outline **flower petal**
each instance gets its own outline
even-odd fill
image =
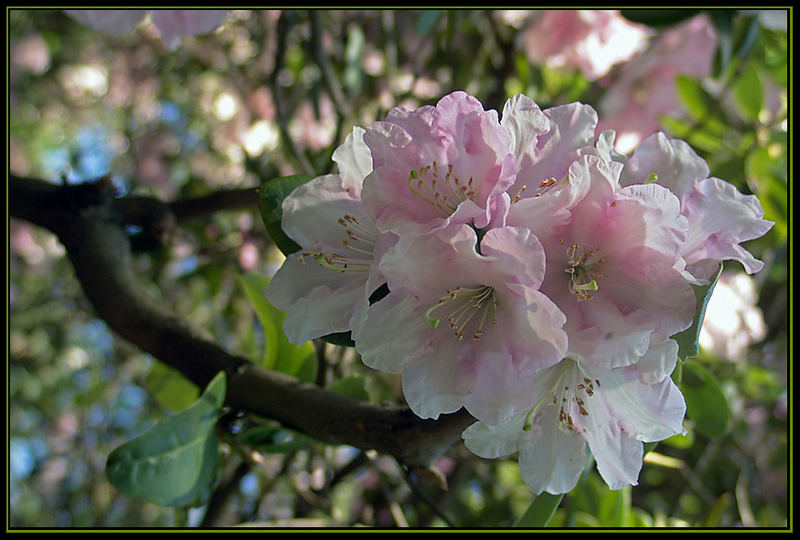
[[[604,371],[587,371],[587,377],[599,381],[592,396],[585,401],[585,408],[588,414],[579,416],[581,434],[586,439],[597,462],[599,472],[611,489],[618,489],[631,484],[635,485],[642,463],[643,450],[641,442],[659,441],[683,431],[682,424],[686,409],[682,394],[669,377],[656,384],[643,384],[639,379],[639,373],[635,366]]]
[[[501,424],[491,425],[480,422],[476,422],[465,429],[462,434],[465,445],[469,450],[480,457],[492,459],[507,456],[517,451],[526,437],[535,436],[530,432],[523,432],[525,414],[521,414]]]
[[[469,355],[463,354],[458,341],[454,339],[438,341],[433,352],[428,359],[413,364],[408,363],[403,371],[402,378],[403,393],[409,406],[416,415],[425,418],[437,419],[440,414],[446,414],[454,412],[461,408],[475,383],[477,372]]]
[[[647,352],[638,360],[637,365],[640,381],[645,384],[654,384],[663,380],[673,372],[677,363],[679,345],[675,340],[669,339],[661,340],[653,339]]]
[[[510,132],[514,146],[516,158],[520,168],[516,182],[508,191],[512,194],[519,192],[525,185],[531,188],[550,178],[561,179],[567,174],[570,164],[580,156],[582,149],[593,146],[594,132],[597,122],[597,114],[590,106],[577,103],[554,107],[541,111],[532,100],[523,96],[516,96],[507,103],[503,113],[502,125]],[[545,116],[549,129],[542,131],[546,124],[542,119],[540,113]]]
[[[586,464],[586,442],[579,434],[560,429],[556,407],[545,407],[536,425],[539,429],[535,438],[531,438],[521,445],[518,459],[523,481],[538,495],[544,491],[553,494],[560,494],[569,492],[575,487]]]
[[[708,177],[709,170],[705,161],[697,155],[687,143],[678,139],[669,139],[664,133],[658,132],[648,137],[639,144],[623,170],[620,179],[621,185],[640,184],[645,184],[649,182],[654,174],[658,184],[666,187],[676,195],[683,203],[694,187],[695,182]]]
[[[291,254],[284,262],[273,277],[265,292],[267,299],[276,307],[286,312],[284,323],[284,332],[291,343],[301,344],[311,339],[332,333],[348,331],[351,319],[361,299],[365,294],[366,272],[354,276],[348,273],[343,273],[323,267],[313,259],[302,261],[300,254]]]
[[[731,184],[717,178],[708,178],[697,183],[692,193],[687,197],[684,212],[690,222],[690,234],[684,254],[689,272],[704,261],[736,260],[741,262],[747,272],[751,274],[757,272],[763,267],[763,263],[755,258],[739,244],[744,241],[757,238],[767,233],[775,223],[762,219],[764,212],[756,195],[743,195]],[[705,278],[710,276],[698,276]]]
[[[346,239],[346,228],[337,223],[345,215],[354,216],[368,228],[373,228],[362,204],[356,195],[344,187],[340,176],[335,174],[318,177],[298,187],[284,199],[282,206],[282,228],[286,234],[305,249],[330,253],[343,250],[342,240]]]
[[[369,147],[364,142],[364,129],[357,125],[347,136],[344,141],[334,152],[332,156],[333,161],[337,163],[343,188],[356,198],[360,198],[361,189],[364,179],[372,170],[372,159]]]
[[[426,320],[418,299],[411,295],[399,294],[391,292],[386,297],[368,307],[362,326],[353,329],[353,338],[358,352],[367,366],[391,373],[400,373],[407,365],[415,362],[423,356],[430,355],[433,348],[432,327]]]

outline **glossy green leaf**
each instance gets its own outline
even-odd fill
[[[729,407],[725,396],[713,375],[695,361],[690,360],[684,363],[680,387],[687,405],[687,415],[693,422],[697,431],[709,437],[716,438],[724,437],[729,431],[731,419]]]
[[[264,182],[258,190],[258,204],[263,222],[270,236],[280,250],[286,255],[293,253],[300,250],[300,246],[285,234],[281,227],[283,200],[295,189],[313,179],[315,177],[308,175],[293,175],[295,176],[280,177]]]
[[[364,378],[359,376],[349,376],[334,381],[325,387],[327,390],[341,394],[358,400],[367,401],[369,400],[369,396],[366,390]]]
[[[693,323],[691,327],[671,337],[679,344],[678,356],[681,361],[697,354],[699,350],[699,336],[705,314],[706,307],[711,297],[714,288],[722,272],[722,264],[719,269],[708,285],[700,286],[693,286],[697,303]]]
[[[178,412],[188,407],[198,399],[200,392],[196,385],[190,381],[178,371],[156,360],[147,373],[144,386],[148,392],[160,406],[172,412]]]
[[[739,112],[745,120],[753,122],[757,121],[764,103],[764,93],[763,86],[759,72],[751,61],[745,67],[733,86],[733,97]]]
[[[266,299],[263,292],[270,281],[268,277],[255,274],[237,276],[254,308],[264,333],[264,352],[261,363],[262,367],[291,375],[307,382],[315,380],[317,369],[316,352],[312,342],[307,342],[299,346],[290,343],[283,332],[283,322],[285,318],[285,313],[272,306]]]
[[[224,401],[226,390],[226,380],[224,372],[220,372],[210,383],[199,399],[190,407],[169,417],[140,436],[117,448],[109,455],[106,466],[106,474],[111,484],[124,493],[164,506],[197,506],[206,503],[214,488],[216,477],[218,449],[218,440],[215,427]]]
[[[563,497],[563,494],[554,495],[544,492],[539,495],[537,495],[526,510],[514,524],[513,527],[530,528],[545,527],[553,516]]]

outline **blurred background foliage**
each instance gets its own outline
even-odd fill
[[[712,173],[759,197],[774,229],[746,247],[766,264],[752,280],[752,292],[721,308],[723,315],[738,314],[734,322],[719,321],[717,334],[701,337],[702,350],[694,361],[712,375],[724,395],[731,418],[728,432],[711,437],[686,420],[687,434],[663,442],[647,455],[637,486],[612,493],[590,466],[576,490],[564,498],[551,526],[785,527],[789,523],[788,338],[788,25],[787,11],[623,10],[624,17],[646,34],[636,52],[598,75],[562,54],[560,64],[542,60],[527,47],[545,12],[464,10],[232,11],[226,23],[212,34],[183,38],[177,51],[167,50],[149,21],[125,36],[110,36],[85,27],[60,11],[7,9],[8,69],[8,167],[16,175],[76,183],[109,174],[119,195],[151,195],[170,202],[227,188],[258,186],[261,180],[293,174],[322,174],[332,171],[331,153],[353,127],[379,120],[393,106],[431,104],[450,91],[462,88],[499,112],[509,96],[524,91],[543,108],[578,100],[595,106],[603,120],[614,120],[614,100],[631,109],[660,100],[667,109],[650,111],[658,128],[688,141],[708,162]],[[404,470],[394,459],[345,446],[326,446],[261,418],[223,416],[219,488],[205,506],[177,511],[121,494],[108,482],[104,466],[110,451],[196,399],[200,391],[154,359],[114,336],[93,313],[56,238],[42,229],[11,218],[8,233],[8,527],[148,527],[190,525],[509,527],[533,499],[514,460],[481,460],[458,444],[436,462],[437,473]],[[186,222],[167,243],[142,242],[134,260],[143,287],[178,314],[207,331],[227,350],[365,400],[400,402],[397,379],[364,368],[351,349],[318,342],[281,355],[280,315],[259,304],[252,292],[282,261],[255,209],[217,212]],[[658,48],[691,23],[703,27],[708,64],[701,72],[652,66],[667,55]],[[622,119],[602,125],[623,134],[646,136]],[[736,336],[743,344],[725,347]]]

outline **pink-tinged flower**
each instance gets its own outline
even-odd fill
[[[744,352],[748,346],[763,339],[766,334],[766,327],[762,313],[757,304],[757,293],[754,280],[746,274],[739,272],[724,272],[715,286],[713,293],[706,307],[705,315],[699,338],[700,346],[721,358],[736,360],[744,357]]]
[[[682,423],[685,413],[685,403],[679,390],[668,376],[652,384],[642,383],[636,365],[608,370],[586,368],[568,358],[560,363],[538,374],[532,390],[536,398],[533,408],[500,425],[473,424],[464,431],[463,438],[468,449],[483,458],[498,458],[519,451],[518,460],[524,482],[537,494],[546,491],[553,494],[567,493],[574,488],[586,464],[587,445],[596,461],[599,473],[611,489],[620,489],[628,485],[636,485],[643,458],[643,442],[659,441],[683,431]]]
[[[180,37],[207,33],[212,31],[223,24],[229,15],[229,10],[201,10],[64,10],[67,14],[82,23],[94,29],[112,35],[123,35],[129,32],[150,14],[153,23],[158,30],[165,45],[171,50],[176,49],[180,42]]]
[[[689,279],[698,284],[707,283],[723,260],[736,260],[741,262],[747,272],[751,274],[759,271],[764,265],[739,244],[765,235],[775,223],[762,219],[764,212],[757,197],[740,193],[732,184],[717,178],[710,178],[707,163],[695,153],[686,142],[676,139],[670,139],[661,132],[649,137],[638,146],[633,155],[625,164],[620,177],[621,184],[629,186],[653,182],[666,187],[679,198],[681,214],[687,218],[689,227],[686,242],[681,254],[685,261]]]
[[[450,223],[473,223],[482,229],[492,220],[494,199],[513,184],[516,172],[515,160],[510,151],[508,136],[499,123],[496,110],[486,111],[477,99],[461,91],[444,96],[435,106],[425,106],[412,111],[401,108],[391,109],[385,121],[373,123],[367,130],[364,139],[372,154],[374,172],[365,179],[363,200],[379,229],[400,234],[430,232],[446,227]]]
[[[403,393],[411,409],[422,418],[437,418],[440,414],[454,412],[463,406],[476,418],[491,424],[503,421],[519,410],[530,408],[530,388],[537,370],[553,365],[561,359],[566,349],[566,336],[561,329],[565,318],[552,301],[538,291],[545,269],[544,253],[538,240],[525,228],[505,227],[489,229],[479,242],[477,232],[468,225],[455,224],[436,233],[403,237],[381,259],[380,270],[387,281],[390,292],[386,297],[370,306],[363,326],[353,334],[357,349],[366,365],[380,370],[402,374]]]
[[[599,104],[601,119],[598,127],[601,131],[611,129],[617,132],[617,150],[626,154],[641,141],[661,128],[661,116],[678,116],[684,112],[675,87],[676,77],[681,74],[697,78],[707,77],[710,73],[717,42],[717,38],[710,20],[703,14],[658,35],[645,52],[624,65],[619,76],[610,86]]]
[[[576,103],[541,110],[534,101],[523,95],[516,95],[507,101],[504,107],[501,124],[510,136],[512,151],[520,168],[515,182],[507,191],[513,199],[512,213],[523,218],[509,217],[509,224],[516,225],[515,219],[536,231],[540,224],[550,227],[557,222],[562,222],[569,218],[569,210],[584,193],[571,189],[565,189],[562,181],[567,175],[570,165],[586,152],[593,153],[594,134],[598,115],[590,106]]]
[[[541,290],[566,314],[565,330],[570,339],[567,356],[589,365],[609,368],[633,364],[648,351],[651,345],[690,326],[694,313],[696,300],[691,286],[679,269],[680,256],[687,234],[686,218],[680,215],[679,200],[667,189],[656,184],[621,187],[618,181],[622,164],[605,161],[598,156],[587,155],[572,164],[562,190],[574,193],[568,197],[575,200],[567,220],[557,220],[550,227],[535,215],[529,218],[536,221],[534,231],[544,247],[547,267]],[[515,225],[525,225],[525,216],[517,215],[512,205],[508,220]]]
[[[265,291],[267,299],[276,307],[286,312],[284,331],[290,342],[300,344],[313,338],[333,333],[350,331],[361,320],[370,294],[383,283],[375,263],[379,256],[391,243],[389,236],[378,234],[360,199],[362,179],[371,171],[370,153],[363,141],[364,129],[356,127],[332,156],[339,168],[339,174],[324,175],[298,187],[284,199],[282,225],[284,232],[302,247],[301,251],[289,255]]]
[[[553,68],[565,68],[580,69],[591,81],[607,74],[613,65],[628,60],[645,46],[648,35],[646,27],[628,21],[620,15],[618,10],[545,10],[532,23],[524,33],[525,49],[529,60],[535,64],[545,64]]]

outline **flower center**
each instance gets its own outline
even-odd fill
[[[451,215],[463,201],[470,199],[476,202],[478,196],[477,187],[472,177],[465,181],[454,175],[452,164],[448,164],[446,171],[440,168],[435,160],[432,164],[424,166],[417,170],[412,170],[409,175],[408,184],[413,194],[430,204],[444,217]]]
[[[565,431],[573,431],[577,429],[572,413],[576,412],[582,416],[589,416],[589,412],[585,406],[588,399],[592,397],[595,391],[595,387],[600,387],[599,379],[592,380],[578,372],[577,364],[569,359],[564,359],[566,364],[553,385],[540,399],[528,414],[522,430],[528,431],[532,429],[536,414],[544,403],[552,402],[553,406],[559,407],[559,428]]]
[[[445,317],[459,342],[466,335],[472,334],[474,340],[479,341],[483,335],[486,324],[497,325],[496,315],[500,307],[495,289],[484,284],[472,287],[464,287],[460,286],[447,290],[445,295],[426,312],[426,318],[434,328],[438,327],[439,321]]]
[[[594,293],[598,288],[597,280],[601,279],[604,275],[600,272],[602,264],[606,261],[604,257],[598,257],[598,250],[588,250],[579,244],[573,244],[566,250],[569,257],[568,265],[564,271],[570,274],[570,282],[569,287],[571,294],[575,296],[579,302],[585,301],[591,299]]]
[[[344,228],[344,237],[341,243],[343,248],[342,253],[329,253],[314,251],[306,251],[301,253],[299,257],[301,262],[305,263],[305,258],[313,258],[322,266],[329,269],[342,272],[364,272],[369,270],[373,263],[375,249],[377,242],[375,231],[363,225],[356,217],[346,214],[337,220],[338,224]]]

